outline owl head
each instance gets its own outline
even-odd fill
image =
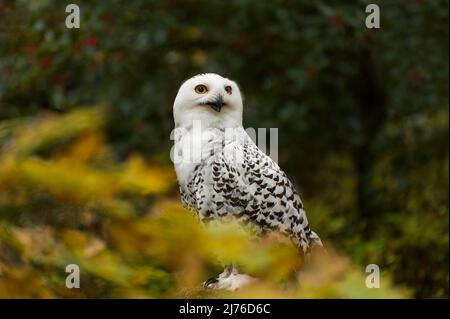
[[[242,97],[238,85],[233,81],[216,74],[208,73],[194,76],[183,83],[180,87],[173,106],[174,119],[176,127],[185,127],[191,125],[196,120],[201,122],[202,126],[220,128],[236,127],[242,125],[242,118],[243,106]]]

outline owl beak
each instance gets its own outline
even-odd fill
[[[222,107],[224,104],[222,95],[218,95],[214,102],[209,102],[208,105],[211,106],[211,108],[217,112],[220,112]]]

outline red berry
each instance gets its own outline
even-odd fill
[[[52,64],[53,63],[53,59],[52,58],[48,56],[44,56],[44,57],[40,59],[40,63],[41,67],[45,69],[49,68]]]
[[[86,41],[86,45],[89,47],[95,47],[97,44],[97,38],[93,36],[89,37],[88,37]]]
[[[335,11],[330,17],[331,22],[334,26],[338,27],[342,27],[344,23],[343,17],[342,16],[339,12]]]

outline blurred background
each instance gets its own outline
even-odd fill
[[[73,1],[30,0],[0,1],[0,297],[208,297],[212,293],[196,290],[196,284],[221,270],[211,253],[250,257],[241,261],[264,279],[263,288],[244,290],[242,296],[336,298],[391,297],[448,298],[449,191],[448,150],[448,59],[449,55],[448,0],[360,1],[257,1],[241,0],[219,1],[75,1],[81,8],[81,29],[65,28],[65,6]],[[255,251],[231,229],[208,235],[179,204],[178,192],[169,152],[173,142],[168,137],[173,127],[172,104],[181,82],[200,72],[215,72],[238,82],[245,97],[244,127],[275,127],[279,129],[279,163],[301,192],[310,223],[333,253],[327,269],[318,267],[300,288],[280,288],[278,284],[294,266],[289,249],[281,250],[272,242]],[[81,289],[66,289],[64,267],[71,262],[81,266]],[[381,8],[381,29],[365,28],[365,6],[373,1]],[[382,289],[366,289],[364,271],[367,264],[380,265]]]

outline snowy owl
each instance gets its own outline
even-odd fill
[[[303,255],[307,255],[312,247],[323,245],[317,234],[310,229],[300,196],[279,166],[256,146],[242,126],[243,102],[239,87],[235,82],[216,74],[207,73],[195,76],[184,82],[180,87],[173,106],[173,111],[175,126],[173,158],[183,204],[195,213],[204,224],[225,219],[233,219],[253,226],[258,234],[277,232],[291,239]],[[229,265],[218,277],[207,280],[204,285],[209,288],[234,290],[251,281],[252,277],[240,273],[235,266]]]

